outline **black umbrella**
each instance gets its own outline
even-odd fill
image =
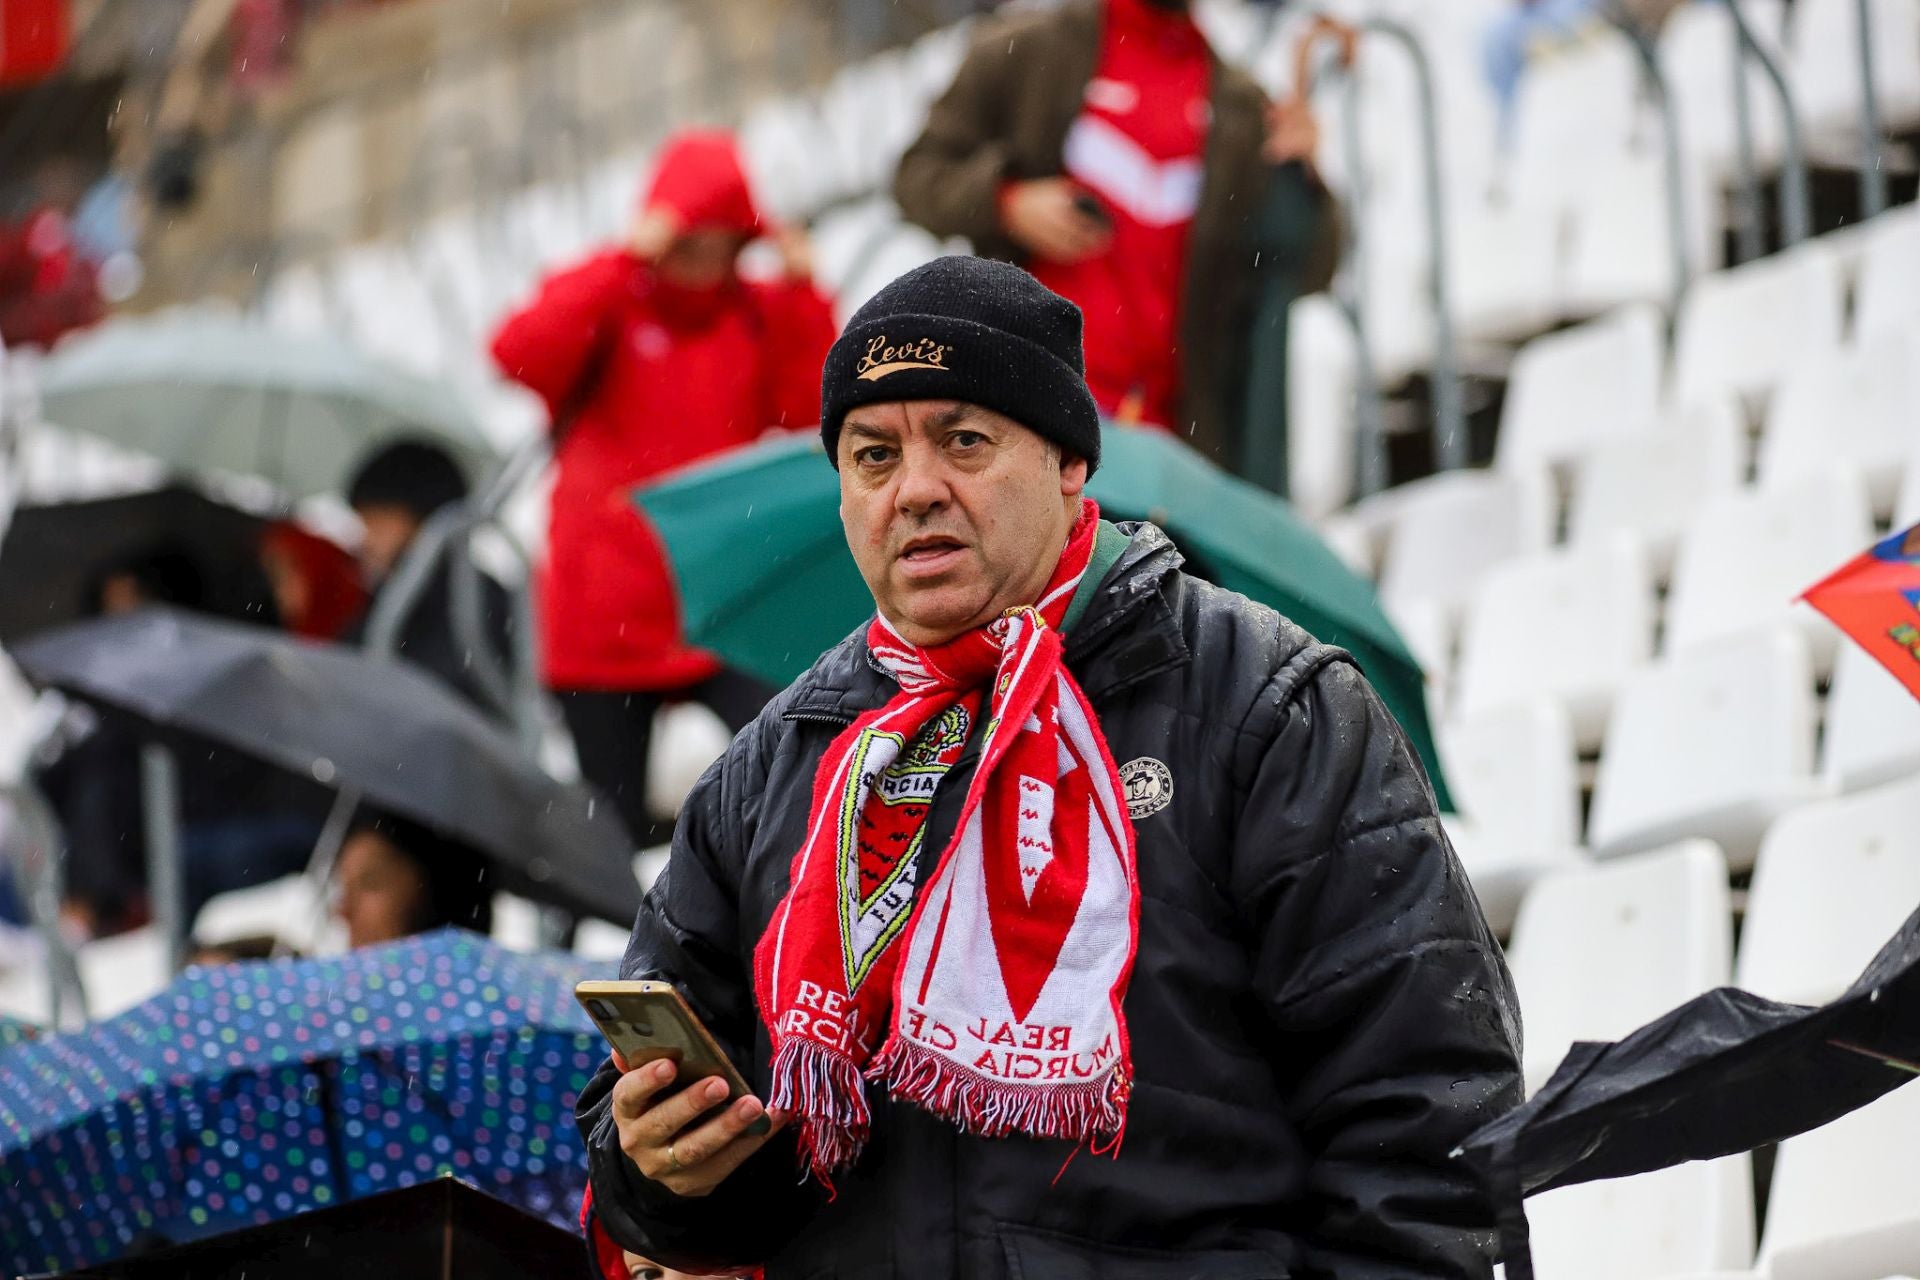
[[[256,554],[264,520],[221,503],[193,489],[177,485],[146,492],[85,501],[21,507],[15,511],[0,544],[0,642],[9,645],[38,630],[84,617],[96,576],[106,568],[164,554],[189,563],[197,580],[198,606],[211,613],[234,618],[255,614],[270,606],[271,597]]]
[[[59,628],[17,647],[14,657],[27,677],[163,729],[215,740],[319,783],[355,793],[376,807],[428,825],[489,855],[509,891],[626,925],[637,912],[640,894],[630,863],[633,850],[611,808],[583,787],[559,784],[527,758],[513,740],[437,680],[400,661],[375,659],[357,650],[295,639],[283,634],[158,608]]]
[[[1820,1127],[1915,1079],[1920,1060],[1920,911],[1916,911],[1841,997],[1819,1008],[1770,1001],[1733,987],[1707,992],[1615,1043],[1577,1043],[1545,1086],[1529,1102],[1482,1127],[1455,1153],[1478,1168],[1495,1200],[1509,1280],[1533,1280],[1522,1197],[1587,1181],[1622,1177],[1747,1151]]]
[[[497,1200],[449,1176],[291,1218],[66,1274],[66,1280],[238,1280],[251,1276],[290,1280],[340,1280],[343,1276],[385,1280],[454,1276],[467,1280],[514,1280],[586,1274],[580,1237]]]

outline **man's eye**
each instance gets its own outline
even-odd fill
[[[985,443],[986,437],[980,433],[971,431],[957,431],[949,439],[951,444],[956,448],[967,449]]]
[[[868,446],[856,451],[856,460],[863,465],[882,465],[887,461],[892,451],[887,446]]]

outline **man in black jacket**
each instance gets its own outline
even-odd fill
[[[457,460],[440,445],[424,438],[401,438],[383,444],[359,462],[347,486],[347,500],[364,525],[361,560],[373,599],[344,636],[348,644],[365,644],[368,624],[383,592],[428,521],[442,509],[466,499],[469,486]],[[456,605],[451,561],[443,558],[435,567],[402,622],[395,643],[395,654],[420,666],[485,711],[497,712],[474,668],[485,658],[475,655],[463,640],[454,613]],[[480,637],[503,668],[512,661],[512,602],[504,586],[483,571],[478,571]]]
[[[670,1066],[603,1067],[578,1103],[591,1166],[586,1222],[603,1274],[616,1275],[621,1246],[696,1272],[764,1266],[767,1277],[893,1277],[1487,1277],[1489,1217],[1470,1173],[1448,1158],[1457,1141],[1519,1098],[1519,1025],[1510,982],[1406,740],[1352,662],[1263,607],[1189,577],[1159,529],[1103,523],[1081,491],[1099,456],[1099,426],[1082,381],[1079,312],[1011,265],[949,257],[901,277],[860,309],[829,357],[823,378],[823,435],[841,476],[842,522],[879,613],[772,702],[689,796],[667,871],[643,906],[621,971],[677,984],[764,1098],[726,1099],[720,1081],[674,1082]]]

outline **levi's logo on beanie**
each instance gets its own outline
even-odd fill
[[[924,336],[914,341],[891,345],[887,334],[878,334],[868,341],[865,353],[855,365],[855,378],[864,381],[875,381],[892,373],[907,369],[928,369],[947,370],[946,356],[954,350],[953,345],[940,343]]]
[[[1085,381],[1080,309],[1013,264],[955,254],[924,263],[887,284],[858,308],[828,353],[821,375],[821,434],[828,458],[836,464],[841,424],[850,410],[862,405],[935,399],[972,404],[1000,413],[1097,468],[1100,452],[1099,412]]]

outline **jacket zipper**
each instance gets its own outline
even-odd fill
[[[791,710],[783,714],[782,720],[793,722],[806,722],[830,724],[843,728],[852,724],[856,717],[821,711],[805,710]]]

